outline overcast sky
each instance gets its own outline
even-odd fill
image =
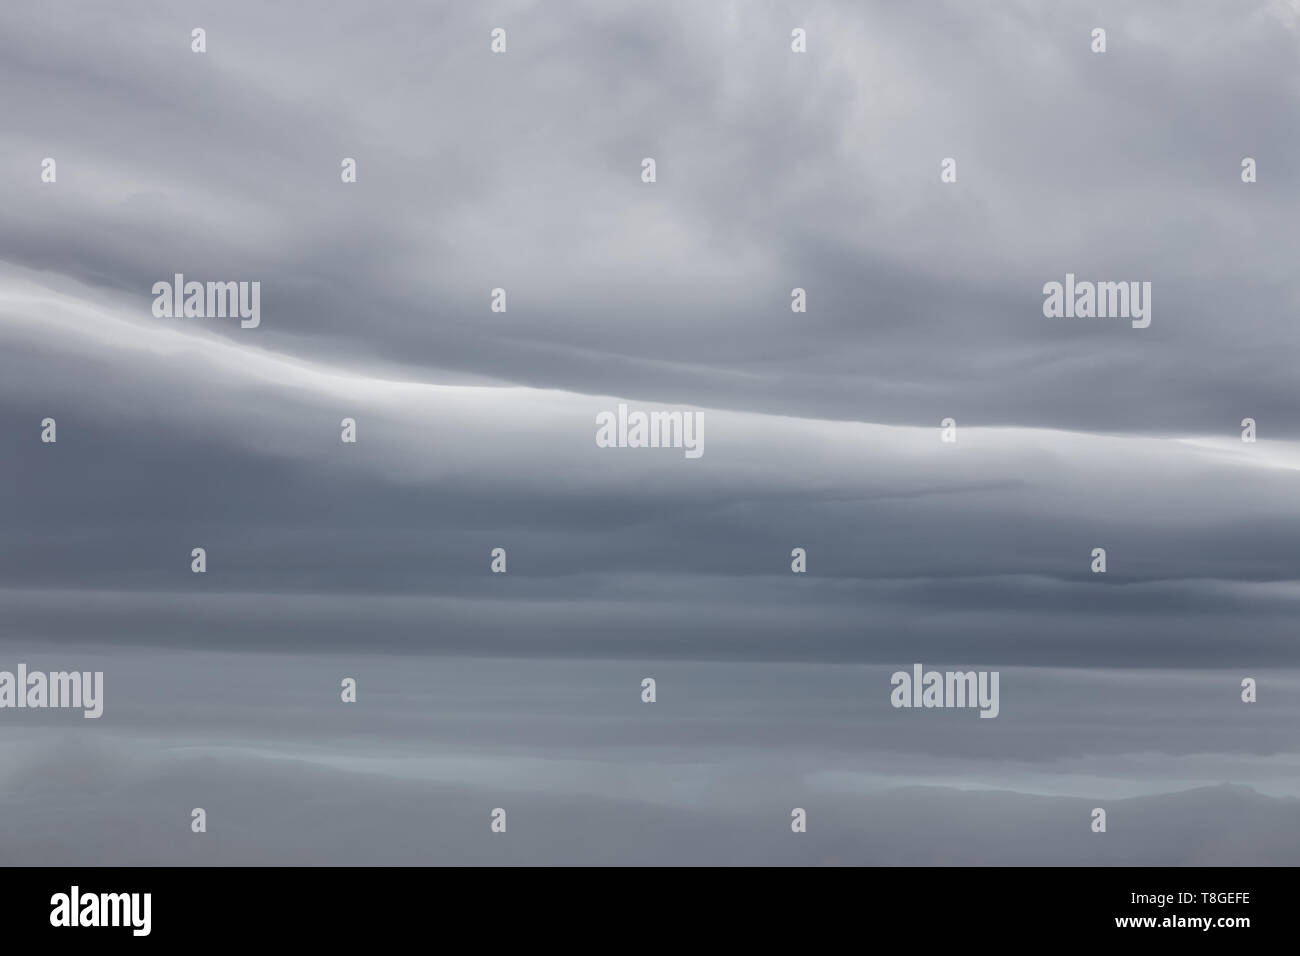
[[[103,722],[1,714],[0,746],[20,748],[65,724],[60,748],[99,738],[130,756],[122,807],[155,771],[185,780],[198,750],[292,777],[308,751],[328,754],[311,773],[407,777],[540,795],[718,810],[704,790],[742,794],[794,766],[802,795],[915,784],[1015,792],[1027,799],[1152,799],[1204,784],[1242,784],[1300,820],[1296,622],[1300,606],[1300,421],[1295,224],[1300,217],[1300,3],[786,2],[187,3],[10,5],[0,12],[0,450],[0,670],[24,661],[107,672]],[[888,673],[915,663],[1004,669],[1000,719],[891,710]],[[703,413],[704,452],[596,447],[595,416],[620,404]],[[152,286],[178,273],[197,281],[260,281],[262,323],[154,317]],[[1044,318],[1042,287],[1066,277],[1152,283],[1152,322]],[[1231,812],[1205,862],[1276,859],[1278,847],[1233,829]],[[247,722],[258,695],[221,696],[245,671],[276,674],[265,719]],[[972,826],[947,844],[966,862],[1004,862]],[[294,850],[227,846],[208,860],[293,863]],[[380,721],[338,703],[338,678],[363,673],[358,710],[384,702]],[[612,694],[633,708],[611,739],[593,739]],[[470,739],[502,776],[485,778],[453,760]],[[1183,862],[1176,833],[1145,847],[1140,862]],[[870,840],[840,862],[906,862]],[[573,712],[521,734],[547,706],[549,685]],[[392,744],[417,764],[365,765],[357,759]],[[686,862],[735,860],[697,836]],[[656,705],[639,703],[640,678],[666,674]],[[48,803],[10,792],[14,820]],[[13,857],[40,862],[40,842],[7,845]],[[251,796],[240,825],[272,827]],[[1259,703],[1239,702],[1243,676],[1260,680]],[[562,862],[541,844],[512,862]],[[763,719],[776,700],[799,733]],[[398,836],[373,862],[407,861]],[[488,572],[495,547],[508,550],[508,574]],[[793,547],[807,549],[808,573],[790,573]],[[808,53],[790,52],[792,28],[807,29]],[[207,549],[208,572],[190,573],[193,547]],[[489,51],[492,28],[507,29],[507,53]],[[357,420],[357,444],[340,442],[342,418]],[[40,443],[44,417],[57,419],[57,444]],[[1092,28],[1107,29],[1107,53],[1090,52]],[[342,158],[357,159],[357,183],[340,182]],[[957,183],[939,182],[944,157],[957,159]],[[1107,549],[1107,574],[1089,571],[1095,547]],[[191,53],[192,28],[207,30],[207,53]],[[791,312],[792,288],[807,289],[807,313]],[[957,443],[938,440],[945,417],[957,420]],[[1257,160],[1258,182],[1242,183],[1242,158]],[[508,312],[488,308],[495,287],[507,289]],[[642,158],[656,158],[657,182],[641,182]],[[1064,834],[1047,862],[1078,853]],[[57,183],[41,182],[43,158],[57,160]]]

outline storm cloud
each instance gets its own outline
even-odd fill
[[[346,862],[252,839],[277,828],[253,794],[334,788],[321,826],[360,826],[438,786],[484,833],[494,785],[554,816],[570,801],[615,832],[647,813],[703,832],[657,849],[613,837],[591,858],[545,841],[501,855],[457,835],[455,862],[1291,862],[1300,850],[1262,838],[1245,807],[1264,806],[1293,829],[1300,786],[1295,625],[1300,607],[1300,408],[1294,224],[1300,214],[1300,7],[1293,2],[1207,3],[432,3],[58,3],[0,11],[0,450],[0,664],[105,670],[106,717],[95,723],[0,710],[0,745],[22,755],[36,738],[76,756],[96,740],[115,756],[67,773],[70,793],[111,777],[109,810],[68,802],[69,834],[103,826],[118,805],[186,819],[218,779],[229,779],[246,841],[214,828],[192,860],[165,840],[121,843],[143,862]],[[890,709],[889,672],[917,663],[1003,669],[999,719]],[[1152,324],[1043,317],[1043,286],[1066,277],[1152,283]],[[1124,852],[1088,849],[1087,811],[1099,800],[1170,802],[1172,817],[1213,836],[1193,850],[1172,830]],[[260,281],[262,323],[154,316],[152,286],[179,273],[198,281]],[[702,414],[705,453],[596,446],[596,416],[619,406]],[[817,797],[850,842],[738,851]],[[0,853],[28,862],[75,860],[74,842],[0,829]],[[49,802],[16,772],[0,778],[8,819],[35,821]],[[1028,855],[987,837],[1022,818],[1061,832]],[[868,792],[871,819],[917,828],[895,847],[854,816],[854,794]],[[376,831],[372,862],[413,862],[397,833]],[[922,806],[972,824],[926,844]],[[911,814],[893,787],[930,787]],[[358,704],[339,702],[341,677],[359,678]],[[508,551],[508,574],[489,572],[492,549]],[[644,676],[658,679],[659,701],[640,703]],[[1259,681],[1259,702],[1240,701],[1242,678]],[[808,53],[790,52],[792,28],[807,29]],[[807,550],[807,574],[791,574],[791,549]],[[496,26],[508,29],[508,53],[488,49]],[[957,183],[939,182],[944,157],[957,159]],[[1088,49],[1095,26],[1107,28],[1107,53]],[[190,52],[192,28],[207,30],[207,53]],[[339,181],[344,157],[357,159],[357,183]],[[1258,161],[1258,182],[1241,182],[1242,158]],[[190,573],[194,547],[207,550],[207,573]],[[657,182],[641,182],[642,158],[656,158]],[[356,420],[357,443],[340,442],[342,419]],[[57,182],[41,182],[43,158],[57,159]]]

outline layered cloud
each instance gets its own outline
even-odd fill
[[[611,862],[751,861],[734,847],[754,840],[784,862],[964,861],[1275,862],[1296,852],[1232,821],[1256,811],[1289,827],[1296,784],[1294,622],[1300,607],[1300,413],[1295,283],[1300,17],[1296,4],[665,3],[647,7],[593,3],[406,4],[58,4],[0,12],[0,111],[5,117],[0,228],[0,665],[100,661],[111,679],[100,736],[130,771],[69,777],[112,794],[106,809],[67,805],[85,827],[120,822],[144,789],[190,805],[222,773],[254,844],[277,829],[251,796],[263,787],[292,796],[325,780],[345,794],[318,819],[337,827],[350,800],[372,821],[438,793],[476,806],[502,787],[555,814],[580,802],[610,830],[679,813],[714,831],[663,851],[610,837]],[[915,662],[1004,668],[1002,715],[958,725],[888,708],[888,672]],[[1065,278],[1152,283],[1152,324],[1044,318],[1042,287]],[[195,281],[260,281],[261,323],[153,316],[152,286],[180,273]],[[597,447],[596,418],[619,407],[701,414],[704,451]],[[1099,800],[1134,800],[1128,820],[1176,822],[1130,852],[1041,837]],[[781,832],[792,801],[818,801],[853,845],[817,844],[788,858],[758,839],[771,811]],[[0,780],[11,817],[39,830],[49,794],[29,790],[24,771]],[[1041,854],[993,853],[983,834],[1032,817]],[[910,836],[897,844],[852,816],[861,795]],[[338,703],[341,674],[357,674],[380,715]],[[375,862],[411,861],[397,834],[375,824]],[[0,849],[16,860],[55,846],[9,828]],[[0,745],[21,750],[49,729],[31,714]],[[926,827],[965,811],[972,826],[925,842]],[[291,838],[257,861],[311,859]],[[638,680],[660,676],[661,703],[639,704]],[[1224,789],[1167,795],[1226,782],[1249,785],[1283,802]],[[721,823],[748,792],[775,802]],[[245,694],[221,695],[252,672],[277,676]],[[503,862],[559,860],[542,842]],[[257,856],[239,841],[197,863]],[[912,815],[896,787],[931,786]],[[186,851],[161,840],[150,860],[179,861]],[[1259,679],[1259,703],[1239,702],[1243,676]],[[808,30],[809,53],[789,52],[793,27]],[[507,550],[509,573],[489,573],[492,548]],[[208,53],[190,53],[191,28],[207,29]],[[1088,51],[1095,26],[1109,33],[1104,57]],[[505,56],[488,50],[496,26],[510,36]],[[207,549],[208,572],[190,573],[193,547]],[[943,158],[957,159],[957,183],[939,182]],[[791,574],[792,549],[807,550],[808,573]],[[57,159],[57,183],[39,181],[43,158]],[[339,181],[344,157],[357,159],[358,182]],[[642,158],[657,159],[657,182],[640,181]],[[1241,182],[1242,158],[1257,160],[1258,182]],[[57,420],[57,443],[39,441],[44,418]],[[343,418],[356,421],[357,444],[339,441]]]

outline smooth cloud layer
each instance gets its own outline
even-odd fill
[[[1294,623],[1300,601],[1300,413],[1294,268],[1300,175],[1296,5],[679,3],[641,9],[600,3],[380,4],[326,11],[313,3],[92,6],[0,12],[0,110],[6,117],[0,250],[1,665],[51,654],[60,668],[105,655],[110,693],[100,738],[121,768],[70,747],[66,774],[44,790],[40,770],[0,773],[0,855],[11,860],[86,862],[83,834],[113,828],[104,861],[183,862],[332,862],[318,828],[353,834],[381,862],[429,862],[401,825],[436,795],[467,834],[504,787],[538,813],[522,834],[597,822],[588,855],[533,841],[499,856],[471,838],[441,845],[451,858],[475,862],[1274,862],[1292,860],[1296,774]],[[888,671],[915,662],[1007,669],[999,719],[958,724],[887,708]],[[263,325],[152,318],[149,289],[179,271],[192,279],[261,281]],[[626,401],[641,409],[695,409],[706,417],[705,455],[595,447],[595,416]],[[1153,325],[1044,319],[1041,286],[1065,276],[1153,283]],[[198,854],[165,836],[220,780],[231,802],[215,814],[244,828]],[[273,811],[325,786],[340,796],[295,830]],[[1088,841],[1086,811],[1098,798],[1118,801],[1112,842]],[[778,840],[799,801],[820,806],[807,848]],[[20,768],[44,724],[30,715],[3,740]],[[339,673],[360,672],[371,711],[337,703]],[[635,835],[648,822],[679,827],[683,839],[649,846]],[[663,703],[639,705],[638,679],[661,675]],[[488,30],[508,28],[509,54],[489,54]],[[1109,30],[1105,57],[1087,52],[1090,29]],[[1258,705],[1238,700],[1245,675],[1261,681]],[[794,25],[808,29],[809,54],[788,52]],[[791,548],[808,549],[808,575],[790,574]],[[508,575],[487,572],[494,547],[509,551]],[[209,53],[188,52],[194,25],[208,29]],[[358,445],[339,443],[341,418],[358,420]],[[939,160],[957,158],[958,183],[939,183]],[[359,182],[339,183],[342,157],[358,159]],[[1240,183],[1241,157],[1258,159],[1259,182]],[[58,159],[58,184],[38,181],[43,157]],[[1088,572],[1094,547],[1108,549],[1108,574]],[[658,183],[639,182],[642,157],[657,158]],[[44,417],[58,419],[58,443],[38,442]],[[509,312],[488,311],[494,287],[508,289]],[[808,290],[808,313],[789,311],[793,287]],[[1258,421],[1259,443],[1238,440],[1244,417]],[[955,446],[937,440],[947,416],[959,422]],[[205,576],[188,570],[196,546],[210,555]]]

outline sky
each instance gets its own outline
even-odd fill
[[[259,864],[1294,864],[1300,861],[1300,504],[1294,223],[1300,210],[1300,3],[791,2],[165,3],[54,2],[0,9],[0,668],[103,670],[105,715],[0,709],[0,862]],[[1001,672],[1000,714],[890,707],[890,675],[914,665]],[[194,281],[260,281],[261,322],[154,316],[152,286],[179,273]],[[702,415],[705,453],[597,446],[595,416],[619,406]],[[1151,323],[1044,317],[1044,283],[1079,280],[1151,282]],[[808,833],[790,833],[791,807],[808,810]],[[190,832],[191,808],[209,810],[208,832]],[[494,807],[510,813],[505,835],[488,830]],[[340,701],[341,678],[357,679],[357,702]],[[1110,815],[1106,834],[1088,828],[1097,806]],[[492,549],[508,552],[508,572],[491,573]]]

